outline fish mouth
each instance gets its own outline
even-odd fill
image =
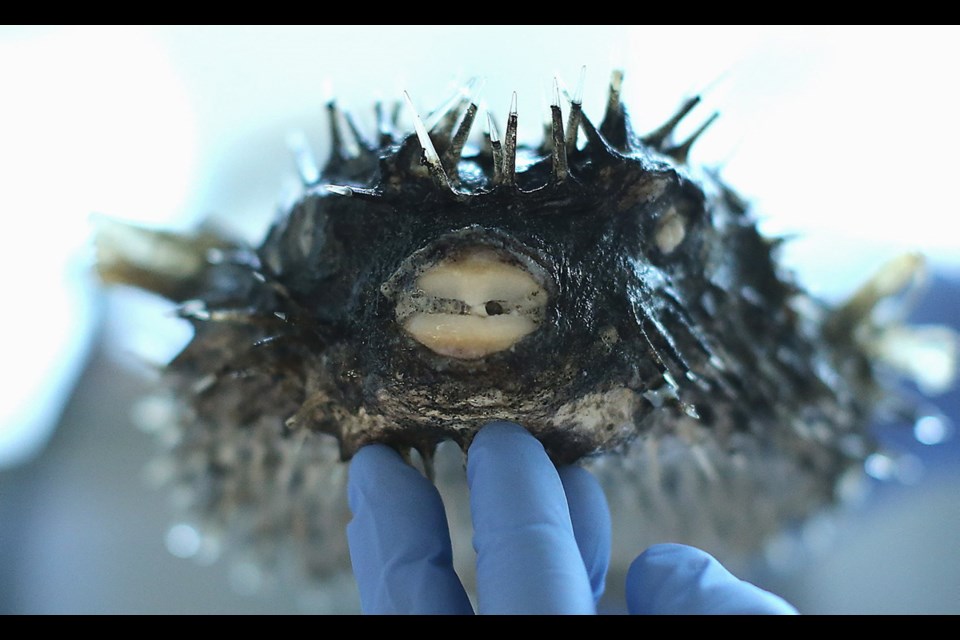
[[[395,302],[395,320],[405,334],[434,354],[460,360],[476,360],[510,349],[542,326],[550,296],[548,292],[550,279],[543,268],[525,252],[500,241],[494,242],[467,234],[458,234],[453,237],[442,238],[432,245],[411,255],[380,289]]]

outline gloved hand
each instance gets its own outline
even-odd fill
[[[468,452],[467,473],[477,557],[477,596],[479,613],[596,613],[596,604],[603,592],[610,551],[610,520],[605,498],[595,478],[581,467],[554,467],[539,442],[521,427],[508,423],[493,423],[480,430]],[[452,564],[451,543],[442,501],[435,487],[388,446],[372,445],[362,448],[351,462],[348,495],[354,517],[347,529],[351,557],[364,613],[472,613],[472,607]],[[629,613],[796,613],[795,609],[778,597],[734,577],[707,553],[681,545],[670,544],[653,546],[632,563],[625,586]]]

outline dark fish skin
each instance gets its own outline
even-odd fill
[[[335,105],[329,105],[334,151],[321,175],[256,248],[217,238],[185,238],[153,232],[159,250],[193,257],[197,266],[179,269],[124,257],[101,262],[103,278],[147,288],[180,303],[181,316],[193,324],[196,336],[166,371],[180,410],[179,436],[170,453],[177,467],[175,482],[192,491],[191,511],[204,528],[265,550],[269,539],[297,539],[309,571],[323,576],[342,566],[345,507],[342,495],[343,462],[365,443],[382,442],[418,455],[431,476],[437,445],[448,440],[465,450],[477,429],[494,419],[517,421],[537,436],[557,463],[589,463],[604,480],[621,513],[657,522],[655,533],[707,547],[754,548],[780,527],[834,501],[839,480],[875,450],[867,426],[883,392],[871,356],[854,334],[863,318],[847,307],[838,312],[807,296],[776,264],[777,241],[761,236],[747,204],[715,174],[690,168],[686,156],[703,126],[688,141],[673,141],[673,128],[697,103],[689,100],[667,124],[643,138],[632,130],[615,74],[606,115],[596,128],[573,101],[565,125],[557,103],[543,143],[535,149],[516,144],[517,113],[511,111],[502,141],[494,128],[476,149],[465,144],[478,108],[466,98],[435,118],[430,134],[400,133],[396,116],[378,104],[378,139],[366,140]],[[415,294],[417,276],[431,266],[479,246],[538,277],[548,299],[537,329],[507,349],[469,360],[440,355],[416,341],[397,320],[398,301]]]

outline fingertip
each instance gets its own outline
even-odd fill
[[[736,577],[711,555],[699,549],[684,544],[656,544],[636,558],[629,568],[626,581],[626,594],[628,609],[632,614],[797,614],[796,609],[777,596]]]
[[[567,499],[576,540],[588,574],[595,602],[599,600],[605,589],[605,582],[610,560],[611,544],[611,521],[609,509],[602,487],[593,474],[580,466],[566,466],[558,469]]]
[[[477,434],[468,451],[467,471],[474,530],[474,546],[477,553],[477,578],[479,609],[485,613],[587,613],[596,611],[589,580],[576,541],[563,485],[557,470],[539,441],[523,428],[511,423],[498,422],[487,425]]]
[[[352,512],[356,512],[361,502],[366,498],[377,499],[382,493],[382,486],[399,481],[407,483],[416,482],[416,478],[409,474],[417,472],[407,465],[397,451],[385,445],[379,444],[371,444],[360,448],[350,461],[348,471],[348,502]]]
[[[387,446],[374,444],[361,448],[351,461],[348,482],[348,498],[353,517],[347,528],[350,556],[360,595],[362,610],[367,613],[471,613],[469,601],[452,565],[452,551],[443,503],[435,487],[418,471],[406,463],[398,453]]]
[[[566,493],[569,503],[584,507],[589,507],[591,511],[583,513],[594,517],[606,524],[609,530],[610,517],[604,492],[599,482],[593,474],[585,468],[575,465],[570,465],[557,468]]]
[[[507,449],[517,446],[530,449],[537,452],[541,451],[545,452],[541,443],[525,428],[515,423],[506,421],[494,421],[483,426],[476,434],[468,449],[468,463],[470,456],[488,449]]]
[[[541,496],[548,502],[553,502],[547,496],[562,495],[556,469],[550,460],[542,444],[528,431],[515,423],[500,421],[490,423],[479,430],[469,448],[467,455],[467,479],[471,492],[492,497],[497,502],[503,497],[514,496],[520,498],[528,492]],[[512,488],[510,483],[522,483]]]
[[[477,436],[478,437],[485,433],[485,437],[491,437],[491,435],[499,432],[506,433],[513,433],[532,437],[529,431],[520,425],[514,422],[503,420],[495,420],[485,425],[478,431]]]

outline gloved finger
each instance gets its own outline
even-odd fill
[[[477,553],[477,582],[478,610],[482,613],[595,613],[595,605],[589,579],[574,534],[564,490],[556,469],[539,442],[524,429],[514,424],[500,422],[488,425],[478,432],[468,452],[467,474],[474,531],[474,546]]]
[[[472,608],[462,585],[453,568],[451,543],[442,501],[435,487],[415,469],[406,464],[397,452],[385,445],[370,445],[360,449],[350,463],[347,500],[354,517],[347,527],[350,555],[360,594],[363,613],[398,614],[420,614],[425,613],[458,614],[472,613]]]
[[[702,550],[680,544],[661,544],[650,547],[634,561],[628,571],[626,586],[627,609],[633,614],[796,614],[797,610],[779,597],[735,577],[714,558]]]
[[[611,522],[609,510],[602,488],[596,478],[587,470],[577,466],[565,466],[558,469],[566,497],[576,541],[588,575],[594,600],[598,602],[604,591],[611,550]]]

